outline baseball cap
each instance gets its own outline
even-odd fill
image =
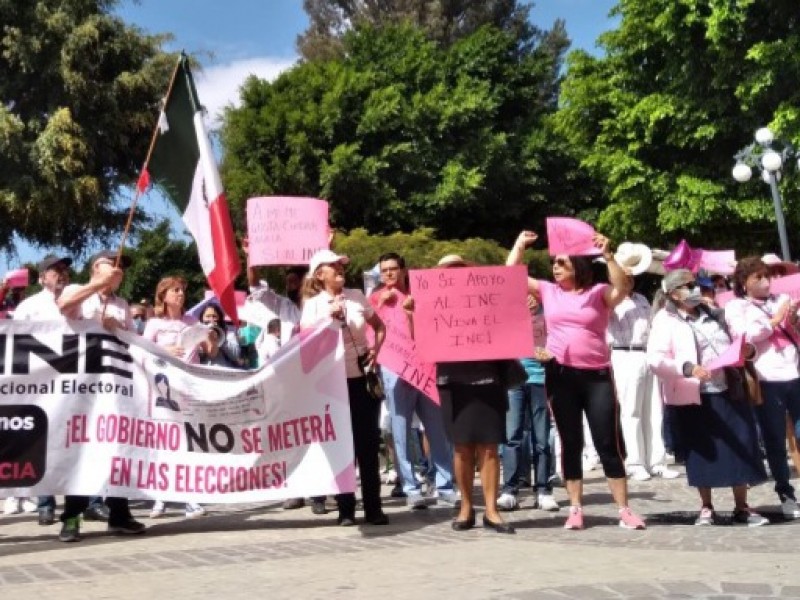
[[[92,267],[99,259],[108,259],[112,264],[116,264],[117,255],[117,251],[105,250],[97,253],[90,258],[88,264]],[[130,257],[124,254],[120,257],[119,266],[120,268],[125,269],[131,265],[132,261]]]
[[[314,274],[315,272],[321,265],[328,264],[340,263],[344,265],[349,263],[349,258],[344,255],[339,255],[331,250],[322,249],[316,252],[311,258],[309,264],[309,276]]]
[[[49,269],[60,263],[68,267],[72,264],[72,259],[68,257],[61,257],[54,255],[48,255],[40,261],[37,266],[38,273],[44,273]]]

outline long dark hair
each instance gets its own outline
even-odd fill
[[[573,268],[575,284],[575,289],[584,290],[590,288],[594,282],[594,277],[591,258],[584,256],[574,256],[570,255],[569,258]]]

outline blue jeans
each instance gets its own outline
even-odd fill
[[[782,502],[786,497],[795,498],[795,491],[789,480],[791,476],[787,461],[786,440],[786,413],[788,412],[794,425],[796,436],[800,430],[800,378],[788,381],[759,381],[763,398],[763,404],[755,407],[755,413],[758,421],[771,475],[775,481],[775,490]]]
[[[449,491],[454,489],[452,472],[453,456],[453,449],[447,438],[441,408],[420,391],[388,369],[382,368],[384,387],[391,412],[391,423],[397,461],[397,468],[404,490],[407,494],[420,492],[421,488],[414,475],[413,466],[409,456],[409,436],[414,413],[418,416],[423,426],[429,442],[432,462],[435,469],[435,482],[437,489]]]
[[[544,384],[527,383],[508,391],[509,408],[506,417],[506,432],[507,442],[502,449],[503,471],[503,482],[502,493],[518,494],[520,482],[530,471],[529,447],[533,449],[533,460],[534,472],[533,489],[539,493],[549,493],[552,489],[549,479],[551,473],[552,459],[550,439],[551,422]],[[530,447],[526,442],[526,429],[530,430]]]

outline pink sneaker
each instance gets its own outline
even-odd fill
[[[619,514],[620,518],[619,522],[619,526],[623,528],[635,530],[642,530],[646,528],[644,521],[627,507],[619,509]]]
[[[583,521],[582,506],[570,506],[569,511],[569,515],[565,523],[564,528],[570,530],[580,530],[584,528]]]

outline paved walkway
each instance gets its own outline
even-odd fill
[[[728,525],[701,528],[692,526],[698,501],[684,479],[630,482],[631,505],[649,520],[646,532],[619,529],[604,481],[595,471],[587,474],[585,510],[587,530],[575,532],[562,529],[565,512],[549,513],[530,509],[532,498],[525,495],[522,509],[508,515],[518,527],[518,535],[508,537],[480,529],[457,533],[450,529],[451,511],[440,507],[411,512],[398,500],[385,501],[391,524],[385,527],[336,528],[335,513],[314,517],[309,508],[286,512],[277,505],[211,506],[208,518],[186,521],[176,508],[171,518],[147,522],[145,504],[135,504],[135,514],[150,525],[147,535],[129,538],[107,536],[101,523],[83,523],[84,540],[74,545],[56,541],[59,526],[38,527],[35,515],[0,516],[0,596],[7,599],[49,597],[65,600],[98,598],[147,600],[286,598],[309,600],[318,598],[557,599],[738,599],[800,598],[800,572],[796,550],[800,536],[800,522],[784,522],[769,483],[751,491],[751,504],[773,521],[768,527],[752,528]],[[717,492],[716,506],[721,513],[732,508],[730,493]],[[565,491],[558,487],[555,497],[564,505]]]

